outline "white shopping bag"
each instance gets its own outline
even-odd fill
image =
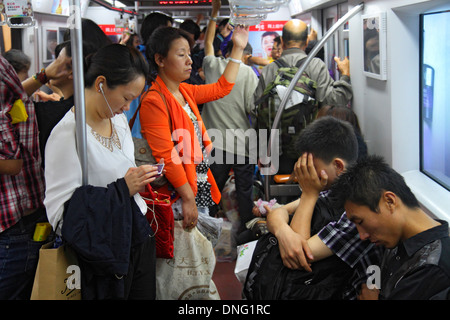
[[[214,252],[211,242],[195,227],[187,232],[182,226],[183,220],[175,221],[174,244],[174,259],[157,259],[156,268],[156,298],[159,300],[220,300],[220,296],[212,278],[213,273],[216,263]]]
[[[235,267],[235,274],[239,281],[244,285],[248,270],[248,269],[252,259],[253,253],[257,244],[257,240],[255,240],[242,245],[237,247],[237,259]]]

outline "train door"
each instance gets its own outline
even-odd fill
[[[7,23],[7,14],[5,14],[4,5],[2,10],[0,9],[0,54],[3,54],[13,48],[15,49],[22,50],[22,28],[11,28]],[[18,18],[14,20],[21,19]],[[16,23],[17,21],[13,22]]]
[[[349,57],[349,38],[348,21],[328,40],[324,48],[325,48],[324,59],[330,74],[335,80],[339,80],[339,75],[334,58],[337,56],[341,58]],[[348,5],[346,2],[322,9],[322,34],[324,34],[343,16],[348,12]]]

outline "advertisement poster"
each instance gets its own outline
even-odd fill
[[[51,13],[56,14],[69,15],[69,1],[67,0],[53,0],[53,4],[52,6]]]
[[[287,21],[262,21],[259,25],[251,26],[249,30],[249,42],[252,47],[253,51],[253,56],[257,57],[270,58],[274,40],[274,38],[282,35],[282,29],[284,25]]]
[[[3,13],[7,12],[6,13],[9,18],[13,18],[31,16],[33,15],[32,4],[30,0],[17,0],[13,1],[7,1],[5,4],[4,1],[1,1],[0,10]]]
[[[106,35],[110,38],[113,43],[117,43],[119,42],[124,30],[124,28],[122,27],[118,27],[114,24],[100,24],[99,26]]]

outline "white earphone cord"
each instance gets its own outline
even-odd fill
[[[115,116],[105,95],[103,88],[103,83],[100,83],[99,87],[100,89],[100,91],[110,111],[112,116],[111,121],[112,121],[114,126],[115,126]],[[119,149],[123,155],[132,165],[132,167],[136,167],[136,166],[135,162],[128,157],[124,152],[123,150],[124,148],[124,143],[127,136],[125,136],[121,144],[122,144],[122,148],[119,148]],[[125,130],[125,134],[127,134],[128,130]],[[130,134],[131,136],[131,131]],[[120,141],[120,136],[119,139]]]
[[[148,203],[146,203],[147,209],[151,211],[153,216],[152,221],[151,223],[155,222],[156,226],[156,230],[154,230],[153,235],[150,235],[150,237],[154,237],[158,231],[159,227],[159,226],[154,209],[154,200],[145,198],[141,196],[142,197],[144,201],[152,201],[153,205],[153,209],[149,207]],[[100,90],[111,113],[112,117],[112,119],[115,119],[115,116],[104,93],[102,86],[102,83],[100,83]],[[131,162],[133,167],[137,167],[136,166],[135,162],[130,159],[124,152],[122,146],[122,149],[119,149],[126,159]],[[123,140],[122,145],[123,146],[125,141],[126,135]],[[115,124],[115,120],[110,120],[113,121],[114,126]],[[128,130],[126,130],[127,134]],[[130,134],[131,136],[131,131]]]

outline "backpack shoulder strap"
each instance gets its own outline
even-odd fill
[[[285,67],[289,67],[289,66],[285,61],[281,59],[278,59],[273,61],[277,64],[278,68]]]
[[[272,84],[276,79],[278,75],[278,69],[282,68],[287,68],[291,67],[287,64],[287,62],[282,59],[278,59],[273,61],[278,67],[278,68],[274,74],[272,81],[269,82],[264,89],[264,91],[265,93],[268,88],[268,87],[272,85]],[[267,93],[263,94],[263,95],[257,99],[254,103],[255,105],[259,105],[262,101],[264,101],[269,94]]]
[[[300,68],[300,67],[306,59],[308,57],[304,57],[306,58],[301,59],[298,61],[297,62],[295,65],[295,67]]]

